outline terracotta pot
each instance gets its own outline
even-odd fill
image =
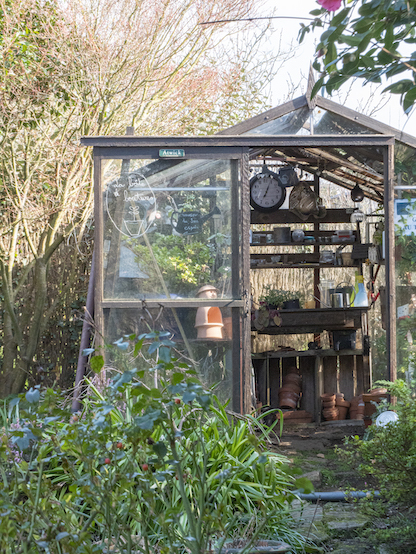
[[[326,393],[321,395],[321,400],[324,401],[331,401],[335,402],[336,398],[336,395],[333,393]]]
[[[300,375],[293,373],[289,373],[283,378],[283,382],[284,384],[289,383],[294,383],[298,385],[300,385],[302,380],[302,378]]]
[[[363,402],[362,395],[360,395],[352,398],[350,402],[351,404],[351,406],[356,405],[357,405],[362,402]]]
[[[339,400],[337,399],[342,399],[343,401],[344,397],[344,393],[336,393],[336,399]]]
[[[376,404],[380,403],[382,399],[388,397],[387,393],[387,389],[384,388],[372,389],[369,393],[367,393],[362,395],[363,400],[365,404],[364,412],[365,416],[370,418],[377,410]]]
[[[338,418],[339,412],[337,408],[332,408],[334,409],[327,409],[323,410],[322,414],[325,420],[329,421],[332,420],[337,420]]]
[[[364,414],[350,409],[350,419],[364,420]]]
[[[291,366],[288,370],[288,374],[295,374],[299,375],[299,369],[295,366]]]
[[[346,407],[348,409],[350,407],[351,403],[345,400],[337,398],[336,402],[336,406],[339,408],[340,407]]]
[[[335,401],[324,401],[323,400],[322,405],[324,409],[335,408]]]
[[[299,395],[299,394],[301,390],[300,386],[298,384],[292,383],[288,382],[290,383],[286,383],[278,390],[280,391],[284,390],[293,392]]]
[[[387,389],[385,388],[375,388],[370,391],[370,394],[381,395],[387,395]]]
[[[345,406],[337,406],[339,414],[338,415],[338,420],[345,420],[348,412],[349,408]]]
[[[387,394],[363,394],[362,396],[363,400],[365,403],[370,402],[374,402],[379,403],[383,398],[387,398]]]
[[[282,408],[291,408],[293,409],[297,407],[297,404],[299,399],[299,395],[291,391],[285,390],[280,389],[278,394],[279,398],[279,406]]]

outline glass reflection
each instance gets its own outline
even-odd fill
[[[231,297],[231,162],[227,160],[190,160],[179,162],[175,160],[111,160],[103,170],[104,242],[104,299],[124,299],[195,298],[201,286],[209,284],[218,288],[218,298]]]

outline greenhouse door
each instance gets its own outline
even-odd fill
[[[249,224],[248,173],[242,166],[248,164],[248,157],[243,148],[200,148],[186,145],[174,148],[158,146],[131,148],[110,146],[94,148],[95,170],[96,269],[95,288],[95,320],[106,344],[112,344],[124,336],[138,335],[151,331],[168,333],[174,343],[175,356],[194,366],[203,382],[214,389],[220,400],[236,412],[250,411],[250,329],[248,299],[248,230]]]

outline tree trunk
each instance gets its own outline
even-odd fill
[[[23,391],[28,374],[29,368],[29,363],[16,356],[16,357],[12,363],[12,371],[3,369],[0,390],[0,397],[4,398],[12,394],[17,394]]]
[[[5,397],[11,394],[17,394],[23,391],[30,367],[37,350],[40,335],[44,326],[44,314],[47,295],[47,266],[43,259],[37,259],[34,270],[33,303],[29,303],[21,307],[22,313],[20,319],[13,306],[16,316],[14,324],[9,312],[5,309],[4,316],[4,353],[0,387],[0,396]],[[24,321],[28,322],[24,329],[21,325]],[[21,341],[17,340],[20,335]]]

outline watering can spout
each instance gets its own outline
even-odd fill
[[[212,211],[205,215],[206,216],[201,216],[201,225],[203,224],[214,215],[220,215],[221,213],[220,209],[216,206],[215,206]]]

